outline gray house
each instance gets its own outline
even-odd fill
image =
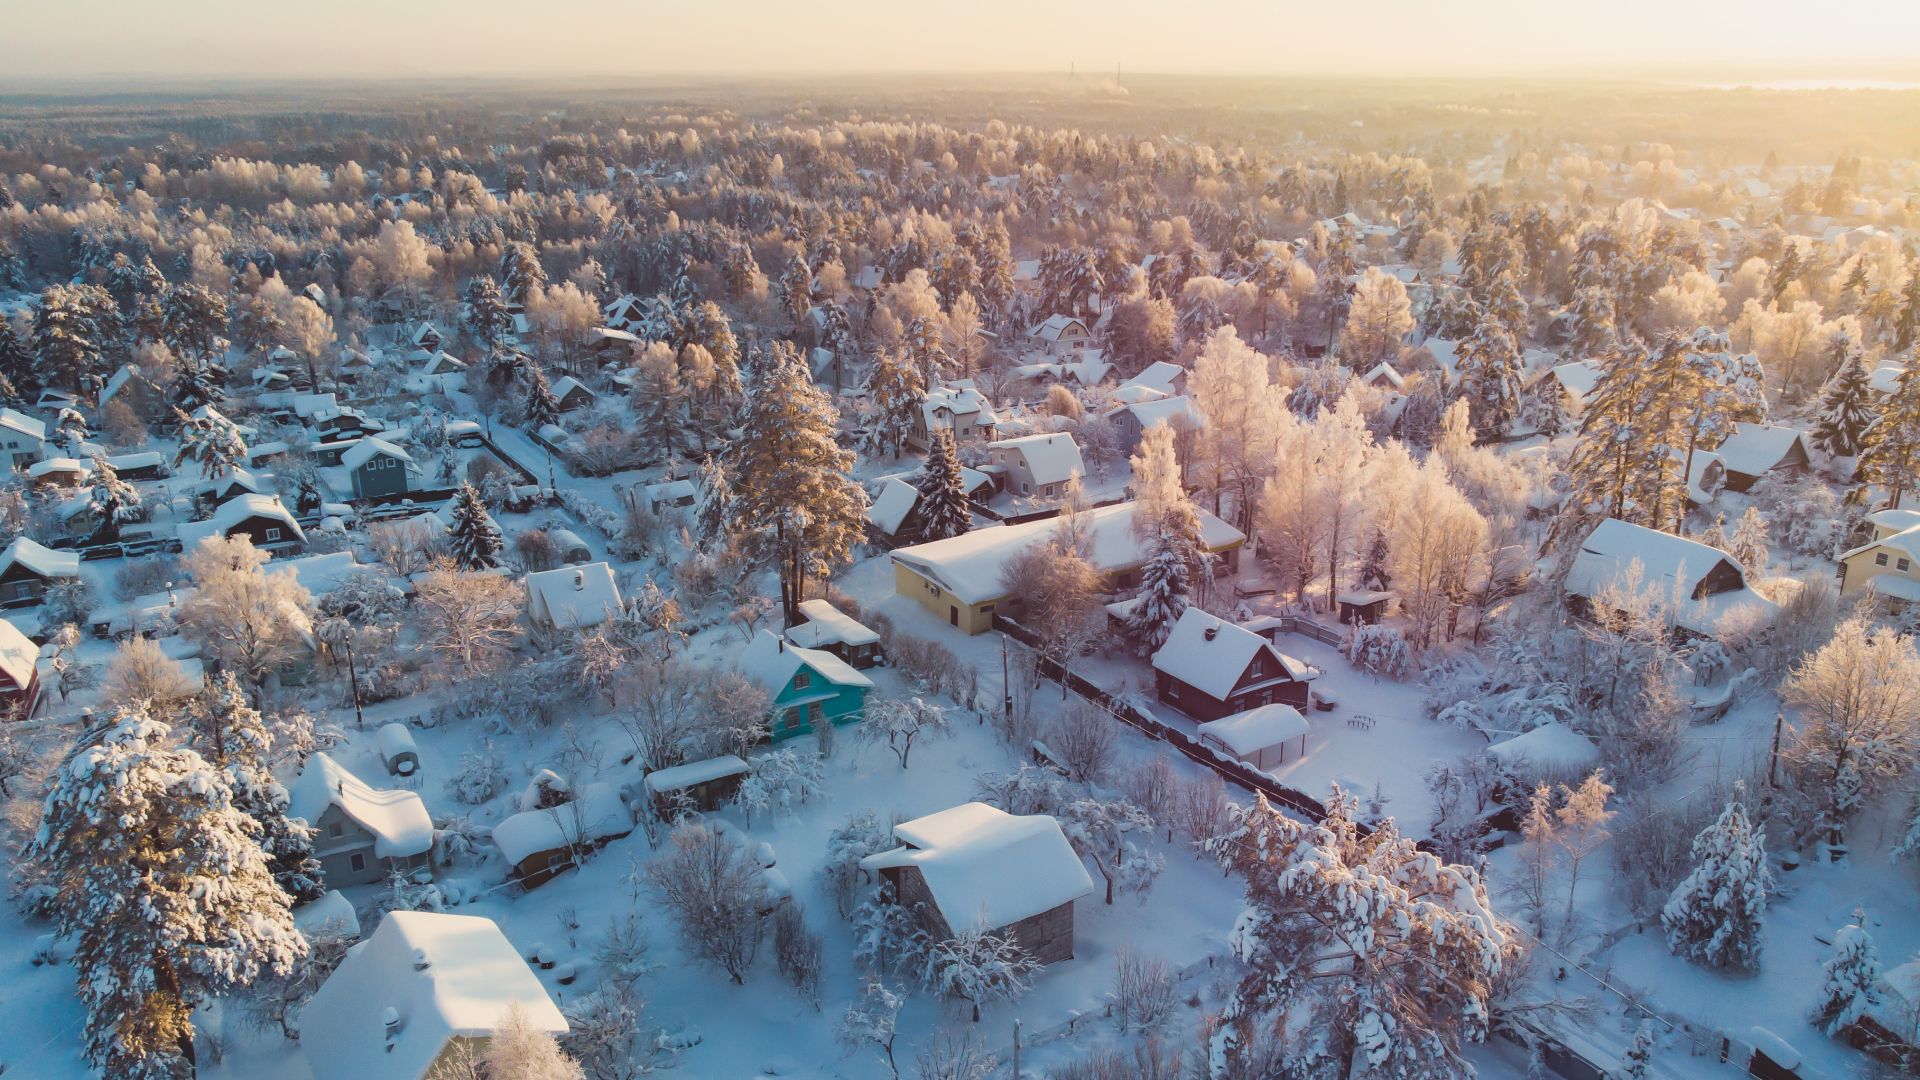
[[[412,791],[374,789],[324,753],[315,753],[291,790],[287,816],[302,819],[315,829],[314,849],[330,888],[385,881],[393,871],[430,873],[435,831],[422,799]]]
[[[342,455],[340,463],[351,474],[354,497],[364,499],[403,495],[410,491],[410,477],[414,469],[413,460],[405,450],[377,437],[365,436]]]

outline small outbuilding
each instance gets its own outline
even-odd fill
[[[879,634],[841,611],[826,599],[804,600],[798,607],[806,621],[786,630],[784,634],[790,643],[805,649],[815,649],[835,655],[855,668],[871,668],[881,657]]]
[[[1343,625],[1351,625],[1357,622],[1371,625],[1379,622],[1385,617],[1394,597],[1393,592],[1382,590],[1352,590],[1338,594],[1339,620]]]
[[[596,782],[582,786],[573,797],[557,805],[524,811],[508,817],[493,829],[493,839],[510,865],[509,879],[530,890],[544,884],[565,869],[575,865],[581,855],[633,832],[637,819],[611,783]]]
[[[379,729],[375,738],[388,774],[401,777],[411,777],[418,772],[420,764],[417,746],[410,728],[404,723],[390,722]]]
[[[722,755],[717,757],[657,770],[647,774],[643,786],[655,813],[665,818],[677,809],[711,811],[732,800],[752,768],[736,755]]]
[[[1290,705],[1271,704],[1199,725],[1198,732],[1202,743],[1262,771],[1304,755],[1309,723],[1299,710]]]
[[[15,539],[0,555],[0,607],[20,607],[39,603],[53,585],[78,580],[80,559],[76,552],[51,550],[24,536]]]
[[[611,567],[604,561],[527,574],[528,619],[537,626],[549,629],[589,629],[617,617],[625,607]]]
[[[1747,492],[1764,475],[1775,472],[1800,473],[1810,469],[1811,457],[1805,433],[1798,429],[1782,425],[1739,423],[1716,451],[1725,464],[1727,489],[1737,492]]]

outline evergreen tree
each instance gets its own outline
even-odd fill
[[[1777,304],[1785,292],[1805,271],[1797,243],[1788,242],[1780,257],[1774,264],[1769,274],[1768,281],[1769,300]]]
[[[322,869],[313,851],[313,830],[307,824],[288,818],[289,792],[275,779],[268,761],[273,742],[261,714],[251,705],[234,672],[225,670],[189,707],[186,714],[197,748],[208,761],[225,772],[233,788],[233,806],[259,825],[259,844],[266,856],[273,879],[296,904],[318,900],[325,892]]]
[[[1894,350],[1903,352],[1913,347],[1920,338],[1920,259],[1909,263],[1907,281],[1903,291],[1902,303],[1893,325]]]
[[[1863,500],[1871,484],[1888,488],[1891,507],[1899,507],[1920,468],[1920,360],[1908,364],[1898,378],[1895,391],[1887,401],[1879,417],[1865,429],[1861,442],[1855,478],[1858,485],[1850,497],[1855,501]]]
[[[1878,1002],[1881,967],[1875,946],[1865,927],[1864,911],[1855,909],[1852,923],[1839,929],[1834,935],[1831,951],[1823,966],[1824,978],[1820,1001],[1811,1018],[1829,1038],[1842,1035],[1865,1015],[1869,1007]]]
[[[1695,868],[1672,892],[1661,914],[1669,947],[1675,955],[1714,967],[1757,968],[1761,952],[1760,928],[1773,880],[1767,862],[1763,833],[1751,826],[1738,793],[1716,822],[1696,836],[1691,850]]]
[[[467,293],[466,324],[475,341],[490,348],[511,330],[513,323],[496,280],[491,275],[478,275],[470,281]]]
[[[1377,523],[1371,531],[1370,539],[1359,573],[1361,587],[1368,590],[1385,591],[1391,587],[1391,574],[1389,568],[1392,557],[1386,527]]]
[[[134,487],[119,478],[116,470],[104,457],[97,454],[92,458],[91,505],[97,523],[95,536],[101,543],[118,539],[120,525],[139,518],[142,498]]]
[[[0,241],[0,288],[24,292],[28,288],[25,264],[16,252],[4,241]],[[4,209],[11,203],[6,199],[4,187],[0,187],[0,209]]]
[[[198,463],[203,477],[214,477],[246,464],[249,459],[247,446],[237,427],[216,409],[207,406],[197,415],[190,415],[176,408],[174,412],[179,429],[180,444],[174,462],[176,466],[189,459]]]
[[[1812,434],[1812,442],[1824,452],[1836,457],[1852,457],[1858,453],[1866,430],[1873,422],[1877,409],[1876,395],[1872,391],[1869,373],[1862,354],[1855,350],[1829,382],[1823,397],[1820,418]]]
[[[1498,438],[1511,431],[1519,410],[1520,378],[1522,359],[1518,344],[1509,329],[1490,312],[1483,312],[1471,336],[1460,344],[1458,364],[1460,394],[1468,401],[1476,433],[1483,439]]]
[[[89,316],[77,286],[54,285],[44,291],[35,307],[32,350],[36,358],[35,377],[25,385],[29,387],[36,383],[75,392],[83,391],[90,378],[98,375],[104,364],[104,354],[97,328]]]
[[[802,325],[813,304],[812,273],[803,256],[796,253],[789,261],[778,283],[778,292],[781,309],[787,314],[792,327],[796,330]]]
[[[559,403],[553,394],[544,371],[537,367],[529,366],[527,370],[527,395],[525,409],[526,425],[536,431],[547,425],[557,423],[560,414]]]
[[[236,807],[231,779],[193,750],[173,745],[169,727],[128,706],[85,740],[55,774],[29,854],[48,865],[54,890],[52,905],[59,933],[73,939],[79,996],[86,1008],[85,1039],[88,1058],[103,1074],[121,1080],[178,1080],[193,1073],[193,1010],[212,998],[244,988],[264,973],[285,974],[306,954],[306,942],[293,925],[287,894],[275,885],[259,842],[259,824]]]
[[[35,387],[36,377],[33,356],[9,319],[0,315],[0,378],[4,378],[14,389],[14,393],[23,393]]]
[[[502,253],[499,266],[499,275],[506,302],[512,306],[524,306],[531,290],[546,286],[547,275],[532,245],[522,240],[508,245]]]
[[[476,489],[470,484],[463,483],[453,501],[448,528],[448,542],[451,553],[460,569],[469,571],[496,568],[503,544],[501,532],[490,516]]]
[[[702,464],[697,481],[697,493],[694,517],[696,537],[704,549],[711,549],[721,544],[733,528],[733,495],[730,477],[723,461],[709,455]]]
[[[949,429],[939,428],[933,432],[927,462],[915,484],[922,495],[919,502],[922,539],[929,541],[945,539],[967,533],[971,528],[971,516],[953,436]]]
[[[1574,355],[1582,357],[1606,356],[1618,346],[1618,333],[1611,290],[1601,285],[1590,285],[1576,290],[1569,311],[1572,332],[1567,346]]]
[[[1164,644],[1172,629],[1190,605],[1193,592],[1193,569],[1204,557],[1197,516],[1190,504],[1182,501],[1168,508],[1154,533],[1152,550],[1142,568],[1139,602],[1128,618],[1126,631],[1138,644],[1144,654],[1150,654]]]
[[[166,298],[163,311],[162,335],[167,345],[180,357],[211,360],[225,350],[227,342],[219,335],[227,327],[228,311],[224,298],[197,284],[186,282],[171,287]]]
[[[864,389],[875,410],[874,420],[867,433],[865,441],[870,452],[897,456],[907,435],[914,430],[926,396],[926,386],[921,379],[921,372],[904,354],[890,350],[883,350],[873,358],[864,382]]]
[[[183,357],[177,368],[173,388],[173,404],[182,411],[193,412],[203,406],[220,404],[225,398],[224,385],[226,373],[222,366],[197,357]]]
[[[846,561],[865,532],[867,501],[864,491],[849,476],[855,456],[836,444],[837,414],[829,398],[816,387],[793,345],[780,340],[772,344],[747,405],[743,437],[735,446],[736,520],[752,528],[755,548],[775,563],[781,583],[783,612],[788,626],[799,623],[798,608],[807,581]]]
[[[631,395],[636,421],[636,434],[657,457],[664,458],[676,452],[684,431],[682,406],[687,396],[674,353],[662,343],[654,343],[641,357]]]

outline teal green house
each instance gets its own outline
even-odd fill
[[[808,731],[816,720],[830,719],[837,727],[859,718],[873,684],[869,678],[829,652],[795,646],[781,636],[762,629],[737,660],[744,677],[765,689],[772,699],[771,739],[776,742]]]

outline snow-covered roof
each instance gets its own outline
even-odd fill
[[[799,606],[799,611],[806,621],[786,630],[785,635],[791,644],[810,649],[835,644],[858,646],[877,643],[879,638],[877,633],[835,607],[828,600],[816,598],[804,601]]]
[[[1361,589],[1341,591],[1336,597],[1337,602],[1358,606],[1365,606],[1391,599],[1396,595],[1392,592],[1385,590]]]
[[[15,539],[0,555],[0,577],[18,563],[37,576],[45,578],[72,578],[78,576],[80,559],[76,552],[51,550],[29,538],[23,536]]]
[[[648,485],[645,490],[649,500],[655,503],[676,503],[698,497],[698,487],[692,479],[678,479]]]
[[[271,568],[274,572],[291,571],[300,585],[316,598],[335,591],[346,579],[363,569],[386,575],[377,567],[357,563],[352,550],[338,552],[276,561]]]
[[[294,414],[304,420],[312,418],[320,414],[338,411],[338,404],[336,395],[332,393],[302,393],[291,396],[288,403],[289,407]]]
[[[515,813],[494,827],[492,837],[510,865],[516,865],[531,855],[575,845],[589,845],[630,833],[636,825],[631,813],[611,783],[595,782],[582,786],[572,800],[558,806]]]
[[[341,456],[340,464],[348,470],[356,470],[377,456],[385,456],[395,458],[409,466],[413,465],[413,459],[404,449],[389,442],[373,436],[365,436],[359,440]]]
[[[165,466],[165,456],[159,452],[149,451],[116,455],[106,458],[107,463],[117,471],[123,472],[130,470]]]
[[[44,441],[46,430],[45,422],[37,418],[29,416],[11,408],[0,408],[0,428],[6,428],[37,441]]]
[[[340,891],[336,889],[328,891],[319,899],[295,908],[292,912],[296,928],[311,939],[321,932],[330,932],[357,939],[362,931],[354,904]]]
[[[529,612],[534,621],[558,628],[584,629],[599,625],[623,610],[623,602],[611,567],[606,562],[596,562],[528,574],[526,578]]]
[[[1085,465],[1078,445],[1069,433],[1059,432],[1029,435],[993,443],[992,448],[996,454],[1005,451],[1015,453],[1022,457],[1036,484],[1064,483],[1075,475],[1085,475]]]
[[[1729,470],[1753,476],[1758,476],[1777,466],[1798,446],[1803,454],[1808,453],[1803,430],[1782,425],[1738,423],[1734,431],[1716,450]]]
[[[1135,387],[1150,389],[1166,396],[1174,396],[1177,384],[1187,373],[1187,369],[1177,364],[1167,361],[1156,361],[1148,366],[1139,373],[1120,384],[1122,388]]]
[[[977,423],[990,426],[998,421],[991,403],[978,389],[971,386],[939,386],[927,390],[922,403],[923,419],[929,432],[948,423],[937,414],[943,409],[955,416],[978,415]]]
[[[888,477],[881,481],[880,491],[869,503],[868,520],[884,534],[890,536],[897,532],[917,503],[921,494],[915,486],[901,477]]]
[[[1576,402],[1584,403],[1595,387],[1602,372],[1598,361],[1587,360],[1558,365],[1552,368],[1550,374]]]
[[[121,366],[104,384],[98,396],[97,403],[98,407],[103,408],[108,404],[136,377],[144,378],[139,368],[131,364]]]
[[[0,676],[4,676],[15,688],[26,688],[35,677],[39,648],[9,620],[0,617]]]
[[[551,392],[556,401],[564,402],[568,396],[576,391],[586,394],[589,400],[597,399],[597,395],[591,389],[571,375],[561,377],[551,385]]]
[[[273,487],[267,476],[243,467],[232,467],[196,486],[195,491],[217,495],[236,489],[259,494],[272,493]]]
[[[1842,553],[1840,557],[1843,561],[1864,553],[1883,548],[1910,558],[1920,559],[1920,526],[1915,526],[1863,544]]]
[[[1920,525],[1920,510],[1908,508],[1887,508],[1868,514],[1865,520],[1886,536],[1906,531]]]
[[[424,322],[417,326],[409,338],[410,342],[417,345],[431,339],[440,339],[445,336],[430,322]]]
[[[433,826],[422,799],[415,791],[373,788],[322,751],[314,754],[289,792],[288,815],[315,824],[329,806],[337,806],[351,819],[375,837],[375,856],[385,859],[407,858],[428,851],[432,848]]]
[[[1727,554],[1702,543],[1615,519],[1606,519],[1594,528],[1573,560],[1565,585],[1570,594],[1590,598],[1612,586],[1624,586],[1630,568],[1636,561],[1641,567],[1641,590],[1664,602],[1674,595],[1676,581],[1681,604],[1672,614],[1678,626],[1702,633],[1712,633],[1721,616],[1737,606],[1758,605],[1772,613],[1777,606],[1750,588],[1747,569]],[[1702,581],[1723,561],[1739,572],[1742,587],[1695,600],[1691,597]]]
[[[391,761],[403,754],[418,754],[418,749],[411,730],[406,724],[396,721],[383,725],[376,734],[376,742],[382,756],[386,760]]]
[[[650,793],[678,791],[728,776],[743,775],[751,771],[750,766],[742,759],[734,755],[721,756],[654,771],[646,776],[644,783]]]
[[[1267,637],[1212,615],[1191,605],[1175,623],[1162,647],[1153,654],[1152,667],[1219,700],[1225,700],[1257,654],[1266,653],[1277,662],[1272,678],[1306,679],[1310,674],[1305,664],[1278,651]]]
[[[30,479],[40,479],[57,474],[78,474],[83,480],[91,475],[92,470],[88,465],[72,457],[59,456],[38,461],[29,466],[27,474]]]
[[[1131,413],[1143,431],[1160,422],[1166,422],[1177,427],[1182,423],[1192,428],[1204,427],[1204,415],[1195,403],[1187,396],[1177,396],[1124,405],[1105,414],[1110,417],[1122,412]]]
[[[862,869],[918,867],[942,915],[956,931],[979,926],[995,930],[1093,893],[1093,881],[1054,818],[1042,815],[1014,816],[981,802],[971,802],[894,826],[894,834],[903,846],[862,858]]]
[[[1055,342],[1071,327],[1078,325],[1082,334],[1087,332],[1085,325],[1080,319],[1070,315],[1054,314],[1031,328],[1027,336],[1049,342]]]
[[[1294,706],[1281,703],[1273,703],[1198,725],[1200,736],[1215,739],[1236,755],[1247,755],[1278,746],[1308,732],[1308,721]]]
[[[300,1013],[302,1042],[315,1080],[419,1080],[427,1074],[451,1038],[490,1038],[517,1004],[532,1027],[558,1036],[568,1031],[568,1023],[518,951],[491,919],[429,912],[395,911],[386,915],[368,940],[355,946]],[[388,1017],[397,1021],[397,1030],[388,1038]]]
[[[1890,396],[1897,391],[1899,379],[1905,373],[1905,366],[1897,363],[1883,363],[1870,372],[1869,381],[1871,389],[1880,394]]]
[[[1029,547],[1049,541],[1058,531],[1057,519],[1049,518],[1016,524],[983,527],[957,537],[897,549],[891,557],[970,604],[994,600],[1007,595],[1003,577],[1006,566]],[[1146,546],[1133,529],[1135,503],[1125,502],[1083,511],[1079,517],[1089,539],[1090,561],[1097,570],[1108,573],[1138,566],[1146,559]],[[1244,543],[1246,535],[1205,510],[1199,511],[1203,545],[1210,551],[1224,551]]]
[[[220,504],[207,520],[180,524],[177,531],[184,549],[191,549],[208,537],[225,535],[248,520],[258,517],[277,521],[290,532],[286,539],[305,542],[304,531],[276,496],[248,492]]]
[[[1599,748],[1588,738],[1574,731],[1562,721],[1551,721],[1506,741],[1488,747],[1488,753],[1505,765],[1512,766],[1524,761],[1538,768],[1579,773],[1599,763]]]
[[[737,658],[738,667],[746,677],[774,695],[786,687],[803,664],[827,681],[840,686],[872,687],[872,681],[838,657],[824,651],[794,645],[768,630],[762,628]]]
[[[1164,399],[1171,396],[1165,392],[1148,386],[1123,384],[1112,391],[1108,396],[1110,401],[1121,404],[1135,404]]]
[[[1384,378],[1391,386],[1397,390],[1404,387],[1405,379],[1392,364],[1386,361],[1381,361],[1361,376],[1361,381],[1370,384]]]

